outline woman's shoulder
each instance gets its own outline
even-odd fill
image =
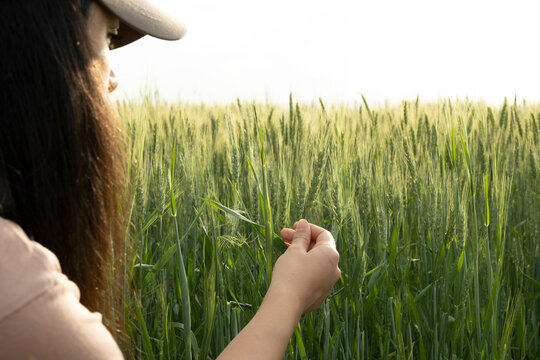
[[[7,354],[14,359],[40,358],[53,359],[75,358],[80,359],[124,359],[112,336],[102,324],[102,316],[98,313],[92,313],[79,302],[80,293],[78,287],[61,272],[59,261],[53,253],[38,243],[30,239],[18,225],[0,217],[0,341],[1,357]]]
[[[3,260],[9,254],[16,253],[20,255],[32,256],[37,257],[42,264],[58,272],[61,272],[59,262],[56,256],[49,250],[37,242],[30,239],[19,225],[14,222],[1,217],[0,218],[0,255]],[[19,263],[20,263],[20,259],[14,259]]]
[[[4,318],[29,302],[54,285],[64,276],[61,272],[59,261],[53,253],[38,243],[29,239],[21,227],[9,220],[0,217],[0,295],[0,322]]]

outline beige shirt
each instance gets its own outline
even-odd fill
[[[92,313],[79,302],[80,295],[78,287],[61,272],[59,261],[53,253],[38,243],[30,240],[19,226],[8,220],[0,218],[0,359],[35,359],[39,360],[54,359],[105,359],[110,360],[123,359],[122,353],[111,335],[102,323],[100,313]]]

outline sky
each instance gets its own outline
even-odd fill
[[[187,25],[188,32],[181,41],[171,42],[146,37],[128,46],[111,52],[111,63],[120,83],[116,97],[135,99],[141,94],[159,92],[160,98],[170,101],[217,103],[233,102],[237,99],[286,104],[290,93],[299,101],[311,103],[321,98],[328,103],[356,104],[360,102],[362,93],[371,104],[396,103],[419,96],[421,100],[434,101],[441,98],[466,98],[500,104],[505,96],[535,102],[540,101],[540,0],[447,0],[324,0],[154,0]]]

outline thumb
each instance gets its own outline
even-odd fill
[[[303,219],[296,223],[295,232],[290,246],[299,246],[307,252],[309,248],[311,241],[311,230],[308,222],[304,219]]]

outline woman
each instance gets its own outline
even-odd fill
[[[103,0],[96,2],[81,0],[1,0],[0,5],[0,354],[0,358],[19,359],[122,359],[122,354],[113,338],[121,338],[120,272],[121,266],[114,254],[122,254],[121,244],[123,223],[120,212],[123,202],[124,176],[122,147],[119,122],[107,95],[117,87],[108,60],[108,49],[125,45],[146,34],[170,40],[182,38],[186,27],[156,8],[147,0]],[[293,229],[283,229],[281,235],[291,246],[276,262],[272,282],[260,308],[253,319],[220,355],[220,359],[245,358],[268,359],[281,358],[301,315],[318,307],[326,297],[340,274],[334,240],[326,230],[301,220]]]

